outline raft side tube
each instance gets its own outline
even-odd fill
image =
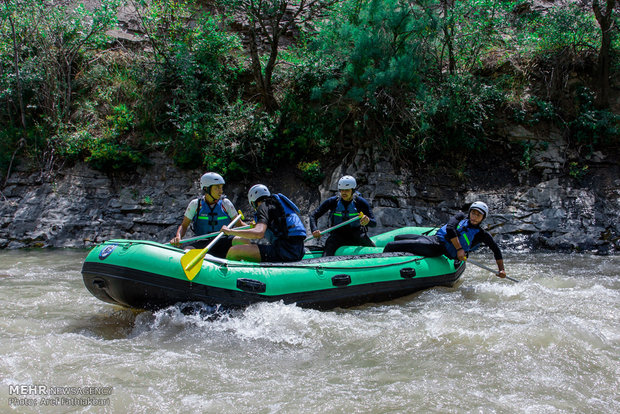
[[[94,296],[106,302],[132,308],[156,310],[179,303],[192,302],[202,302],[209,306],[220,305],[225,308],[241,308],[259,302],[274,302],[281,301],[286,304],[295,303],[299,306],[317,309],[328,309],[361,305],[367,303],[391,300],[436,286],[454,286],[466,268],[463,264],[451,273],[437,276],[418,278],[409,278],[382,282],[334,287],[327,289],[278,295],[267,295],[239,290],[234,290],[211,287],[147,272],[127,269],[112,265],[97,263],[85,263],[82,271],[85,285]],[[97,282],[104,280],[104,285]]]
[[[285,263],[260,263],[231,261],[206,254],[199,274],[189,282],[179,261],[186,250],[156,242],[115,239],[103,243],[90,250],[82,269],[85,286],[94,296],[105,302],[142,309],[159,309],[180,302],[202,302],[210,306],[239,307],[262,301],[281,301],[319,309],[354,306],[365,303],[394,299],[434,286],[453,286],[459,279],[465,267],[464,263],[454,261],[444,256],[425,258],[402,252],[383,253],[383,247],[345,246],[338,250],[338,256],[322,257],[315,252],[299,262]],[[392,240],[396,234],[422,233],[426,228],[405,228],[385,233]]]

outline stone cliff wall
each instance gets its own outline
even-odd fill
[[[485,224],[503,247],[518,249],[539,248],[594,251],[604,253],[620,250],[620,178],[617,164],[603,165],[607,179],[600,179],[596,187],[576,187],[560,177],[550,178],[532,186],[496,184],[489,189],[482,188],[470,189],[463,185],[453,187],[450,182],[432,182],[408,172],[397,172],[386,158],[370,150],[361,150],[345,165],[337,166],[318,189],[302,184],[294,173],[265,178],[263,182],[273,190],[288,194],[306,214],[318,206],[320,201],[336,193],[336,182],[342,174],[350,174],[358,177],[360,193],[373,203],[378,227],[370,230],[372,234],[407,225],[440,226],[451,215],[473,201],[482,199],[491,206],[491,214]],[[199,194],[198,180],[202,172],[180,170],[164,157],[154,156],[152,166],[123,177],[110,177],[83,164],[64,170],[48,181],[37,182],[38,175],[23,171],[14,172],[0,195],[0,248],[45,247],[71,247],[88,248],[107,239],[120,238],[167,242],[174,234],[181,221],[188,202]],[[247,190],[254,182],[226,184],[225,191],[236,206],[248,215],[251,211],[246,198]],[[325,216],[319,223],[321,229],[328,226]]]

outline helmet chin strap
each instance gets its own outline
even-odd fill
[[[207,191],[205,191],[205,195],[209,197],[212,201],[216,201],[216,199],[211,194],[213,186],[209,186]],[[207,201],[208,202],[209,202],[208,198]]]

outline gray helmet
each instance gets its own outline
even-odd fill
[[[257,209],[255,204],[258,199],[264,196],[270,196],[271,194],[269,190],[265,185],[261,184],[257,184],[252,186],[248,192],[248,199],[252,208]]]
[[[482,213],[483,213],[485,219],[488,215],[489,210],[487,204],[481,201],[477,201],[473,203],[472,203],[469,209],[469,212],[474,209]]]
[[[201,176],[200,183],[201,188],[208,188],[214,185],[225,184],[225,182],[222,176],[214,172],[208,172]]]
[[[338,182],[338,190],[355,189],[357,185],[355,178],[349,175],[344,175]]]

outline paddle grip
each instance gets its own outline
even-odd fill
[[[202,260],[208,251],[224,234],[223,232],[220,232],[213,241],[208,244],[200,253],[200,254],[193,259],[185,268],[185,270],[189,270],[194,266],[201,260]],[[235,226],[236,222],[243,218],[241,211],[239,213],[235,218],[230,224],[230,226]]]
[[[322,235],[328,233],[336,229],[344,226],[353,222],[357,220],[360,220],[363,213],[360,212],[360,215],[344,222],[324,230],[319,233]],[[305,242],[310,240],[314,238],[314,236],[309,236],[303,241]]]

